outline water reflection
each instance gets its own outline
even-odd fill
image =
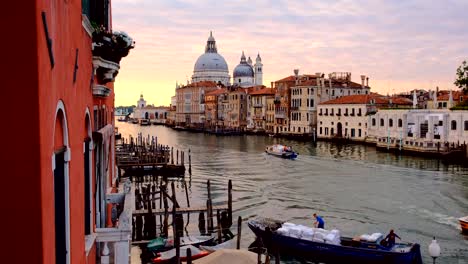
[[[455,263],[468,257],[468,240],[460,233],[457,218],[468,214],[468,170],[463,165],[447,164],[434,159],[376,151],[374,146],[349,144],[341,145],[325,142],[304,142],[259,136],[238,136],[224,137],[175,131],[161,126],[141,127],[130,124],[117,123],[123,136],[140,132],[158,137],[158,141],[192,153],[192,177],[188,180],[189,194],[193,206],[203,206],[207,198],[206,180],[211,180],[213,204],[225,203],[227,198],[227,181],[233,179],[233,199],[234,219],[241,215],[245,221],[259,216],[269,217],[311,226],[313,222],[312,213],[317,212],[324,217],[328,227],[340,229],[344,235],[352,236],[360,234],[378,232],[386,233],[392,227],[406,241],[420,242],[425,262],[429,262],[427,246],[435,235],[442,248],[440,263]],[[297,160],[284,160],[264,154],[265,146],[275,143],[290,145],[300,154]],[[244,223],[242,247],[246,249],[255,238]],[[197,216],[192,215],[190,224],[186,226],[186,233],[198,233]],[[184,214],[184,222],[188,220]]]

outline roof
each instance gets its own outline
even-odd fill
[[[443,90],[445,91],[439,91],[437,98],[438,101],[447,101],[449,100],[450,92],[451,91],[447,91]],[[453,101],[458,101],[460,100],[460,96],[463,96],[463,92],[459,91],[452,91],[452,97]]]
[[[256,90],[249,92],[250,95],[274,95],[275,93],[275,91],[273,89],[269,88],[262,88],[264,89]]]
[[[289,76],[276,81],[274,82],[286,82],[295,81],[295,75],[291,75]],[[315,78],[319,76],[308,74],[304,74],[302,75],[298,75],[299,78],[304,77],[310,77]]]
[[[227,92],[226,89],[222,88],[218,89],[217,89],[209,92],[204,95],[206,96],[215,95],[219,95]]]
[[[210,81],[199,81],[201,82],[188,83],[190,84],[181,87],[181,88],[196,87],[217,87],[217,83]]]
[[[361,95],[352,95],[340,97],[338,98],[321,103],[320,105],[341,104],[369,104],[373,98],[375,104],[390,104],[391,99],[391,104],[398,105],[412,105],[412,101],[406,98],[400,97],[385,97],[374,93],[369,94]]]

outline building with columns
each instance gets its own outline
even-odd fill
[[[413,150],[422,150],[437,151],[437,145],[444,149],[445,143],[457,145],[457,144],[468,143],[468,111],[453,111],[446,109],[423,109],[401,110],[388,110],[379,110],[375,115],[369,117],[368,137],[367,142],[377,143],[377,146],[392,148],[397,148]]]

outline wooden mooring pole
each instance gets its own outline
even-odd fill
[[[238,218],[237,235],[237,242],[236,249],[240,249],[240,245],[242,230],[242,219],[240,215]]]
[[[189,163],[189,174],[191,175],[192,174],[191,165],[191,152],[190,148],[188,153]]]

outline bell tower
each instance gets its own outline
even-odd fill
[[[256,58],[256,62],[254,66],[254,81],[255,85],[263,85],[263,65],[261,61],[261,56],[260,58],[259,52]]]

